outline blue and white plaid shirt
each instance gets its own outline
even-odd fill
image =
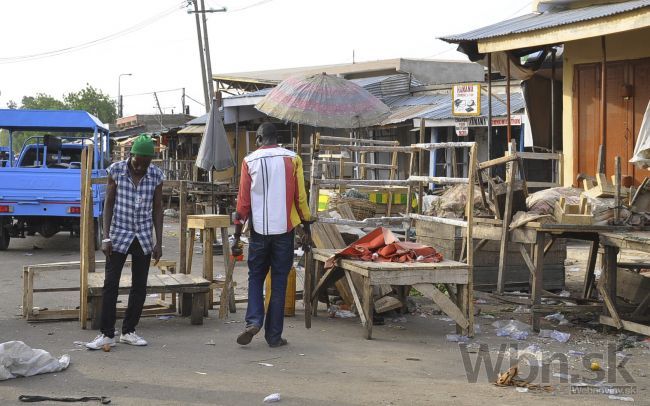
[[[130,160],[123,160],[112,164],[108,169],[109,176],[117,183],[115,203],[110,231],[110,236],[113,251],[126,254],[136,236],[146,256],[153,251],[153,200],[155,188],[164,181],[164,173],[154,165],[150,165],[145,175],[141,180],[137,188],[132,182],[128,167]]]

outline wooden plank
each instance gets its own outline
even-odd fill
[[[628,331],[647,336],[650,336],[650,326],[634,322],[624,320],[620,320],[623,329]],[[601,315],[599,319],[600,323],[606,325],[619,328],[619,329],[622,327],[617,327],[616,321],[611,317],[605,315]]]
[[[516,161],[519,158],[515,155],[505,155],[505,156],[491,160],[478,163],[478,166],[481,170],[489,168],[498,165],[504,164],[510,162]]]
[[[226,318],[228,314],[230,299],[229,295],[231,294],[233,278],[233,274],[235,263],[235,259],[230,256],[231,251],[230,248],[228,228],[223,226],[220,230],[221,234],[223,249],[224,263],[226,275],[224,283],[224,286],[221,291],[219,309],[219,318],[222,319]]]
[[[384,296],[374,301],[374,305],[376,313],[380,314],[391,310],[399,308],[402,306],[402,302],[398,299],[392,296]]]
[[[357,291],[351,278],[350,271],[345,270],[344,272],[351,292],[358,312],[361,320],[362,325],[367,325],[368,321],[364,312],[364,308],[363,307]],[[368,322],[372,323],[372,317]]]
[[[466,249],[467,255],[467,285],[465,285],[467,299],[465,301],[466,307],[463,306],[460,310],[462,315],[467,316],[468,323],[467,326],[467,332],[469,336],[474,337],[474,298],[473,294],[474,288],[474,259],[475,251],[473,246],[474,242],[474,197],[475,191],[474,186],[474,182],[476,178],[477,158],[477,146],[473,145],[470,150],[470,154],[468,174],[469,182],[465,212],[467,220],[466,239],[467,248]],[[462,328],[462,325],[458,325]]]
[[[522,244],[518,244],[519,249],[523,259],[531,274],[532,275],[534,275],[535,271],[535,266],[532,261],[524,245]]]
[[[230,216],[226,215],[202,214],[204,215],[187,215],[187,227],[192,228],[201,229],[229,227],[230,225]]]
[[[187,270],[188,258],[187,235],[188,234],[187,219],[187,181],[180,181],[179,188],[179,240],[179,272],[184,274],[187,273],[191,273],[191,269]]]
[[[643,317],[646,311],[650,306],[650,293],[646,294],[645,298],[644,298],[633,312],[630,317],[637,319]]]
[[[606,307],[613,321],[614,326],[618,329],[621,329],[623,326],[621,319],[615,306],[613,301],[610,297],[604,286],[601,284],[598,285],[598,290],[604,301]]]
[[[412,144],[411,148],[418,150],[425,150],[432,151],[437,149],[458,148],[468,148],[472,147],[477,144],[474,142],[440,142],[438,143],[424,143]]]
[[[149,273],[147,280],[147,287],[155,289],[156,288],[162,288],[166,286],[164,282],[159,278],[159,275]]]
[[[363,283],[363,313],[365,313],[366,318],[365,329],[366,327],[365,338],[369,340],[372,339],[373,317],[373,302],[371,281],[369,277],[365,277]]]
[[[543,233],[538,233],[537,238],[537,242],[534,244],[533,249],[534,271],[531,278],[531,301],[533,306],[540,305],[542,297],[544,272],[543,266],[544,258],[543,250],[544,248],[544,242],[545,238]],[[539,317],[533,311],[532,316],[532,325],[534,331],[539,331],[540,325]]]
[[[586,299],[590,298],[592,294],[592,291],[595,279],[595,269],[597,258],[599,246],[599,242],[597,240],[591,242],[590,247],[588,259],[583,288],[583,293],[582,297]]]
[[[500,257],[498,272],[497,289],[497,293],[501,294],[504,293],[506,261],[507,257],[506,253],[509,236],[508,232],[512,213],[513,195],[513,186],[514,178],[517,161],[513,160],[507,169],[506,184],[506,195],[500,244]]]
[[[467,329],[469,326],[469,322],[463,313],[449,297],[441,292],[432,284],[416,284],[411,286],[427,297],[431,298],[439,306],[441,310],[451,318],[463,329]]]
[[[169,276],[174,279],[178,283],[179,287],[182,286],[190,286],[194,285],[194,281],[189,275],[185,274],[170,274]]]
[[[375,145],[398,146],[400,141],[384,140],[365,139],[359,138],[351,138],[343,137],[329,136],[319,135],[319,141],[334,141],[340,143],[349,143],[360,144]],[[333,144],[320,144],[321,149],[328,149],[326,148]],[[306,144],[303,146],[311,146],[310,144]]]

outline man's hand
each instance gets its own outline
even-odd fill
[[[108,241],[109,242],[102,242],[102,244],[101,248],[104,254],[107,259],[109,258],[112,252],[112,242]]]
[[[231,248],[231,252],[233,257],[238,257],[242,255],[243,255],[243,245],[238,237],[237,238],[236,236],[233,244]]]
[[[313,243],[312,240],[311,231],[306,229],[305,230],[301,239],[301,243],[303,250],[308,251],[306,250],[310,249]]]
[[[152,257],[154,260],[154,266],[157,265],[157,264],[162,256],[162,247],[160,243],[157,243],[154,247],[152,253]]]

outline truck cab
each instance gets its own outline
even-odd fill
[[[9,130],[8,158],[0,166],[0,250],[8,249],[11,238],[24,238],[38,234],[48,239],[61,231],[68,231],[72,235],[79,233],[81,187],[81,153],[86,146],[94,145],[94,160],[92,178],[105,177],[110,155],[108,129],[95,117],[84,111],[4,110],[0,110],[0,128]],[[106,185],[93,185],[93,216],[95,220],[96,242],[100,247],[102,223],[101,219]],[[13,157],[13,134],[17,131],[28,131],[35,134],[25,140],[17,157]]]

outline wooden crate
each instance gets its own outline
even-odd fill
[[[462,228],[457,226],[421,221],[416,221],[417,242],[433,247],[442,254],[444,258],[458,260],[463,247]],[[475,289],[484,290],[493,290],[497,283],[499,258],[499,241],[489,241],[474,254],[474,279]],[[556,290],[563,289],[565,285],[565,277],[564,262],[566,258],[566,240],[558,239],[545,257],[544,266],[544,290]],[[521,255],[517,244],[509,243],[507,249],[507,265],[505,273],[506,289],[511,290],[517,290],[527,287],[530,273]],[[474,244],[478,244],[479,240],[475,239]]]
[[[620,297],[633,304],[639,304],[650,292],[650,277],[638,273],[630,269],[619,267],[617,275],[617,296]]]

